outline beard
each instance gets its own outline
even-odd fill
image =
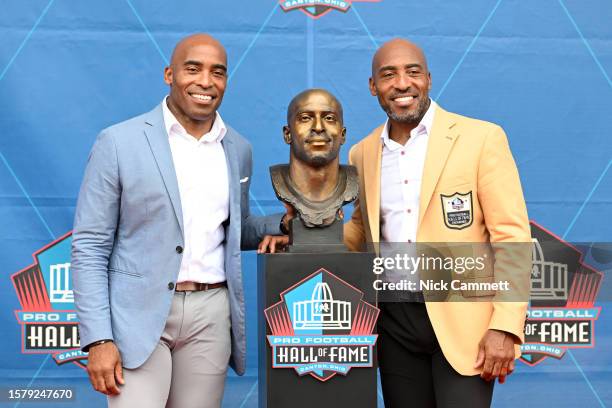
[[[332,154],[325,154],[327,155],[316,156],[310,157],[310,164],[314,167],[322,167],[333,161],[334,158]]]
[[[399,114],[393,111],[388,105],[383,107],[389,118],[395,122],[404,123],[418,124],[421,120],[429,107],[430,103],[430,99],[428,97],[424,98],[419,98],[419,102],[416,111]]]
[[[337,152],[331,151],[321,154],[322,153],[317,154],[307,153],[306,151],[299,149],[294,152],[295,157],[299,160],[315,168],[322,167],[328,164],[334,160],[337,156]]]

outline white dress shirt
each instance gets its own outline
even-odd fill
[[[422,177],[429,136],[432,127],[435,111],[437,104],[432,100],[428,109],[420,122],[410,133],[410,137],[404,146],[389,138],[389,120],[385,125],[381,135],[383,145],[381,171],[381,235],[382,241],[391,242],[416,242],[419,213],[419,202]]]
[[[191,281],[206,283],[218,283],[226,280],[224,266],[224,245],[225,233],[223,223],[229,217],[229,179],[225,154],[221,141],[228,130],[217,112],[211,130],[198,140],[187,132],[168,108],[166,98],[162,104],[165,126],[168,136],[179,189],[183,217],[184,237],[184,249],[177,282]]]

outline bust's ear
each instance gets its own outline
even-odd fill
[[[283,126],[283,138],[286,144],[291,144],[292,141],[291,134],[289,127],[290,126]]]
[[[345,143],[346,139],[346,127],[343,127],[342,130],[341,134],[340,145],[343,145]]]

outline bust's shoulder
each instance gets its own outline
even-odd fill
[[[281,178],[281,181],[284,176],[288,174],[289,170],[289,164],[276,164],[278,165],[273,165],[269,167],[270,174],[273,179],[273,182],[277,179]]]
[[[348,203],[353,201],[357,198],[359,190],[359,181],[357,169],[354,165],[340,165],[340,172],[345,174],[342,178],[346,180],[344,188],[343,197],[344,203]]]
[[[346,174],[347,178],[353,177],[357,177],[358,174],[357,171],[356,167],[352,165],[340,165],[340,172],[344,172]]]

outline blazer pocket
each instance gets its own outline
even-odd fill
[[[120,275],[124,275],[133,277],[138,278],[142,278],[142,274],[136,273],[137,272],[126,271],[121,269],[113,268],[108,268],[108,272]]]

